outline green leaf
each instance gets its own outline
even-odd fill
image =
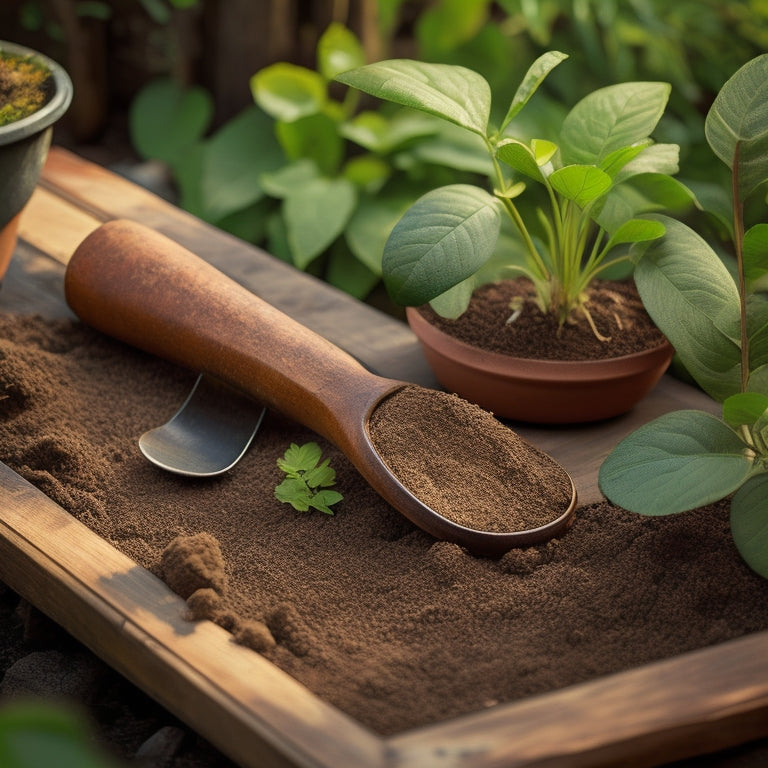
[[[744,276],[750,282],[758,280],[768,274],[768,223],[760,223],[750,228],[744,235],[743,246]]]
[[[469,185],[457,184],[433,190],[422,197],[408,210],[392,231],[385,248],[382,267],[386,287],[395,302],[405,305],[417,306],[429,301],[476,272],[494,252],[500,226],[500,214],[498,202],[482,189]]]
[[[395,226],[414,201],[413,196],[380,194],[374,197],[362,196],[345,230],[345,237],[352,252],[371,272],[379,276],[382,272],[382,256],[385,245]]]
[[[289,503],[292,507],[298,511],[309,511],[310,505],[311,493],[302,479],[297,477],[288,477],[275,487],[275,497],[280,501],[284,503]]]
[[[431,116],[403,109],[388,117],[378,112],[366,111],[360,113],[350,120],[342,124],[339,129],[343,136],[370,151],[382,154],[388,154],[415,140],[434,135],[443,123]]]
[[[356,192],[354,187],[348,180],[317,178],[292,191],[284,200],[283,209],[288,238],[295,265],[300,269],[305,269],[310,262],[327,248],[343,231],[354,209],[356,202]]]
[[[701,387],[719,402],[740,390],[740,326],[738,293],[735,283],[719,258],[699,236],[684,224],[665,216],[652,216],[652,220],[661,222],[667,230],[663,237],[650,243],[635,267],[635,282],[647,311],[675,348],[683,364]]]
[[[594,165],[570,165],[552,172],[549,177],[549,182],[555,191],[568,200],[575,202],[579,207],[583,208],[604,194],[611,186],[611,177],[606,173]]]
[[[544,182],[544,176],[542,172],[535,152],[533,148],[515,139],[506,139],[498,143],[497,150],[497,156],[503,162],[519,172],[539,182]]]
[[[213,100],[206,90],[199,87],[184,88],[172,80],[157,80],[144,87],[133,100],[130,107],[129,126],[132,142],[138,154],[145,158],[157,159],[172,165],[184,150],[201,139],[209,128],[213,115]]]
[[[314,442],[310,442],[300,446],[293,442],[286,451],[283,457],[277,460],[278,465],[284,472],[297,473],[301,471],[307,471],[315,467],[320,460],[322,451],[318,444]]]
[[[379,157],[371,154],[353,156],[345,164],[342,170],[342,176],[361,190],[373,194],[378,193],[393,173],[390,165]]]
[[[417,22],[417,35],[422,47],[426,47],[432,55],[448,52],[461,45],[478,33],[487,16],[487,8],[490,0],[442,0],[442,2],[432,5],[421,12]]]
[[[252,95],[258,105],[273,118],[286,122],[291,122],[303,117],[316,114],[322,111],[327,101],[327,88],[322,76],[316,72],[290,63],[281,62],[266,67],[252,76],[250,83]]]
[[[208,220],[216,221],[257,202],[264,196],[261,180],[262,175],[278,168],[284,163],[284,156],[274,137],[271,119],[254,105],[244,110],[219,129],[204,146],[200,192],[203,209]]]
[[[768,579],[768,474],[763,473],[749,480],[735,495],[731,503],[731,512],[730,519],[732,536],[735,544],[745,562],[757,573],[763,577]]]
[[[333,515],[334,513],[330,506],[342,500],[342,494],[336,491],[325,489],[316,492],[311,497],[310,502],[310,506],[328,515]]]
[[[539,57],[531,66],[517,90],[499,131],[501,134],[511,121],[527,103],[550,72],[569,56],[558,51],[550,51]]]
[[[338,74],[365,64],[365,54],[362,46],[356,35],[341,23],[332,22],[321,37],[318,43],[318,69],[327,80],[331,80]]]
[[[687,410],[666,414],[646,424],[620,442],[602,464],[599,474],[599,488],[610,501],[628,510],[646,515],[665,515],[693,509],[719,500],[739,488],[753,471],[753,462],[737,434],[716,417],[703,411]]]
[[[331,176],[336,175],[344,155],[344,143],[339,133],[336,121],[324,114],[314,114],[289,122],[279,121],[275,127],[276,134],[289,160],[311,159],[322,173]]]
[[[768,394],[768,364],[759,367],[751,371],[748,383],[748,391],[753,392],[757,392],[763,394]]]
[[[378,253],[379,267],[377,271],[373,271],[362,261],[353,254],[345,241],[341,238],[332,245],[328,255],[324,277],[328,283],[358,299],[363,300],[367,297],[380,280],[380,264],[381,252]]]
[[[625,165],[636,157],[652,144],[651,138],[644,141],[640,142],[628,147],[623,147],[613,151],[609,154],[600,162],[599,167],[603,170],[613,179]]]
[[[768,177],[768,54],[763,54],[746,63],[722,86],[710,109],[705,122],[705,135],[712,150],[735,174],[740,198],[743,199]]]
[[[432,309],[438,314],[443,317],[451,319],[456,319],[465,312],[469,305],[471,297],[476,285],[476,277],[473,275],[431,300],[429,303]]]
[[[671,89],[668,83],[637,82],[617,84],[593,91],[576,104],[563,121],[560,139],[561,151],[564,163],[599,164],[613,152],[624,147],[630,146],[650,136],[664,112]]]
[[[485,79],[474,71],[455,65],[429,63],[403,59],[393,59],[368,65],[339,75],[336,80],[379,98],[427,112],[457,124],[482,136],[486,135],[491,103],[490,87]]]
[[[303,158],[280,167],[273,171],[263,174],[261,178],[261,185],[264,191],[270,196],[281,199],[286,197],[299,187],[321,176],[314,161],[307,158]]]
[[[334,469],[329,466],[330,460],[326,458],[322,463],[313,468],[306,471],[303,477],[308,486],[312,488],[326,487],[334,484],[336,474]]]
[[[723,402],[723,418],[732,428],[737,428],[743,425],[752,425],[765,415],[768,410],[768,395],[751,392],[734,394]]]
[[[613,233],[605,247],[606,252],[617,245],[632,243],[638,243],[651,241],[659,238],[663,236],[666,230],[664,224],[659,221],[654,221],[646,219],[632,219],[624,223]]]
[[[649,146],[628,161],[615,175],[616,184],[623,182],[628,178],[642,174],[660,174],[671,176],[677,173],[679,169],[679,156],[680,150],[678,144],[655,144]],[[604,162],[609,162],[610,158],[623,151],[618,150],[606,158]]]

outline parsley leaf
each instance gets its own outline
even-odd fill
[[[275,488],[275,496],[279,501],[290,504],[298,511],[308,511],[313,508],[326,514],[334,515],[330,506],[342,500],[342,494],[328,488],[335,484],[335,470],[329,466],[330,459],[326,459],[320,463],[322,452],[317,443],[312,442],[299,446],[292,442],[283,457],[277,459],[277,465],[286,474],[286,478]]]

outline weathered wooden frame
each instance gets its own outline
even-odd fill
[[[768,733],[768,631],[600,679],[387,738],[380,737],[319,698],[261,656],[232,642],[228,633],[208,621],[192,623],[184,619],[186,604],[149,572],[135,564],[4,465],[0,464],[0,579],[44,611],[108,663],[246,768],[273,766],[384,768],[457,768],[621,766],[651,766],[741,743]],[[243,256],[233,242],[210,230],[199,240],[202,224],[114,175],[64,152],[53,151],[39,190],[22,222],[22,236],[44,256],[65,262],[74,245],[92,228],[113,215],[138,219],[175,236],[193,251],[232,249],[230,266]],[[676,407],[690,396],[673,382],[662,383],[663,408]],[[594,495],[588,476],[599,457],[587,457],[576,481]],[[396,344],[392,366],[406,364],[411,347]],[[603,429],[603,441],[613,439],[610,427]],[[365,344],[376,346],[378,340],[367,336]],[[114,210],[103,210],[107,199]]]

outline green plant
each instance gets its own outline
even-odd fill
[[[532,279],[540,309],[554,313],[562,324],[577,310],[591,320],[587,304],[589,283],[601,272],[629,258],[627,245],[660,237],[664,230],[662,223],[639,218],[639,214],[689,200],[688,192],[670,176],[677,171],[678,146],[654,144],[650,136],[665,109],[671,86],[664,83],[628,83],[609,86],[586,96],[563,119],[558,136],[522,139],[514,136],[515,119],[553,68],[567,57],[560,52],[547,52],[530,67],[498,127],[491,124],[491,89],[484,77],[464,67],[399,59],[372,64],[338,75],[338,80],[380,98],[423,111],[455,124],[481,140],[492,164],[493,195],[476,185],[451,185],[430,191],[409,208],[392,231],[383,253],[383,277],[390,295],[398,303],[415,306],[428,302],[442,315],[456,317],[467,308],[472,291],[492,267],[497,272],[512,269]],[[527,188],[520,176],[538,183],[546,194],[528,217],[516,201]],[[519,235],[512,245],[507,237],[497,249],[503,211]]]
[[[687,410],[663,415],[625,438],[606,459],[600,470],[600,487],[606,496],[621,507],[647,515],[664,515],[690,510],[732,495],[730,521],[733,538],[746,563],[768,579],[768,296],[768,223],[762,222],[749,226],[745,219],[746,204],[757,197],[763,218],[768,177],[768,55],[762,55],[745,64],[722,87],[705,120],[706,138],[715,155],[729,167],[732,180],[732,230],[735,259],[735,281],[715,252],[695,232],[680,222],[665,221],[666,235],[640,252],[635,272],[636,283],[649,313],[671,341],[694,380],[722,406],[722,419],[703,411]]]
[[[211,95],[199,87],[184,87],[171,80],[156,80],[141,91],[130,108],[131,137],[140,156],[162,160],[170,166],[179,189],[181,207],[249,241],[264,246],[273,254],[301,269],[311,271],[356,297],[364,298],[380,280],[382,246],[402,211],[435,182],[436,173],[445,178],[463,177],[475,170],[476,159],[458,151],[447,140],[441,151],[422,158],[417,152],[421,139],[441,132],[440,122],[406,110],[358,110],[358,93],[331,82],[335,74],[363,63],[363,50],[355,35],[340,24],[331,24],[318,41],[317,71],[282,61],[256,72],[250,83],[255,103],[208,136],[213,110]]]
[[[329,466],[330,459],[321,460],[322,452],[317,443],[310,442],[300,446],[294,443],[287,449],[283,457],[277,460],[278,467],[286,474],[286,478],[275,488],[275,496],[279,501],[290,504],[298,511],[306,511],[313,508],[330,515],[334,514],[330,507],[343,499],[342,493],[328,489],[335,484],[335,470]]]
[[[5,768],[37,768],[54,765],[58,768],[108,768],[115,765],[93,746],[91,735],[82,718],[58,705],[42,702],[31,701],[7,704],[0,709],[0,764]]]

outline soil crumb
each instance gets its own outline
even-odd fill
[[[160,572],[162,577],[171,589],[182,597],[188,600],[196,591],[207,589],[219,594],[226,594],[227,582],[223,556],[218,541],[210,534],[205,531],[191,535],[177,537],[168,544],[161,555]]]
[[[376,450],[395,476],[423,503],[446,518],[471,529],[498,532],[521,531],[540,527],[561,516],[571,504],[572,488],[568,474],[554,460],[528,443],[486,411],[455,395],[414,386],[406,386],[389,396],[375,408],[369,421],[369,434]]]
[[[564,687],[768,629],[768,584],[745,566],[730,538],[727,502],[665,518],[642,518],[604,503],[578,509],[569,532],[543,546],[511,551],[500,559],[476,558],[457,545],[438,541],[419,530],[379,498],[335,446],[293,422],[269,413],[253,446],[236,468],[220,478],[194,479],[164,473],[143,459],[136,442],[143,431],[170,418],[190,390],[196,376],[70,323],[0,315],[0,382],[26,395],[0,416],[0,458],[136,563],[157,574],[170,570],[169,584],[186,597],[190,617],[208,618],[330,703],[378,734],[394,734]],[[273,498],[281,474],[275,462],[290,444],[316,440],[337,472],[337,487],[345,495],[334,516],[297,512]],[[403,417],[401,440],[420,441]],[[445,443],[447,454],[456,450],[453,433]]]

